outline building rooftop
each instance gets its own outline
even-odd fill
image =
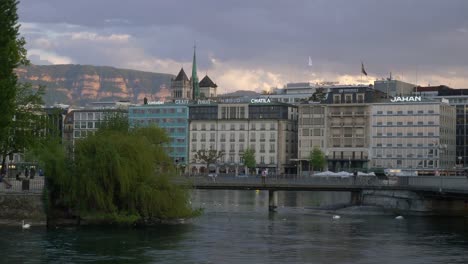
[[[189,81],[189,80],[183,68],[182,67],[180,71],[174,80],[175,81]]]
[[[200,87],[207,87],[216,88],[218,87],[207,75],[200,81],[199,86]]]

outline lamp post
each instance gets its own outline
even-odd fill
[[[437,168],[438,176],[440,180],[439,187],[439,192],[442,192],[443,188],[442,189],[443,184],[442,175],[440,172],[440,168],[441,156],[440,154],[445,150],[447,149],[447,145],[445,144],[437,144],[436,147],[439,151],[437,154],[438,157],[437,162]]]

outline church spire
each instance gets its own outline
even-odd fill
[[[194,100],[198,99],[200,95],[199,84],[197,73],[196,56],[196,46],[194,45],[193,63],[192,66],[192,82],[193,98]]]

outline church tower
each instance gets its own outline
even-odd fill
[[[182,67],[176,78],[171,80],[171,94],[173,99],[192,99],[192,87],[191,83],[186,74],[183,68]]]
[[[200,98],[200,94],[199,83],[197,74],[196,55],[196,46],[194,46],[193,62],[192,67],[192,75],[191,79],[192,87],[192,93],[193,91],[192,99],[195,100]]]

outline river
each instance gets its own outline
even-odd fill
[[[21,230],[20,226],[16,227],[0,227],[0,263],[186,263],[380,263],[468,263],[468,218],[427,217],[405,216],[405,220],[396,220],[394,215],[352,215],[342,214],[340,219],[334,220],[329,212],[312,208],[344,203],[349,199],[349,194],[337,193],[284,192],[279,193],[279,206],[276,213],[268,213],[268,193],[264,191],[199,191],[192,193],[192,206],[204,208],[204,214],[189,224],[136,229],[104,227],[59,228],[54,230],[32,226],[31,230]]]

